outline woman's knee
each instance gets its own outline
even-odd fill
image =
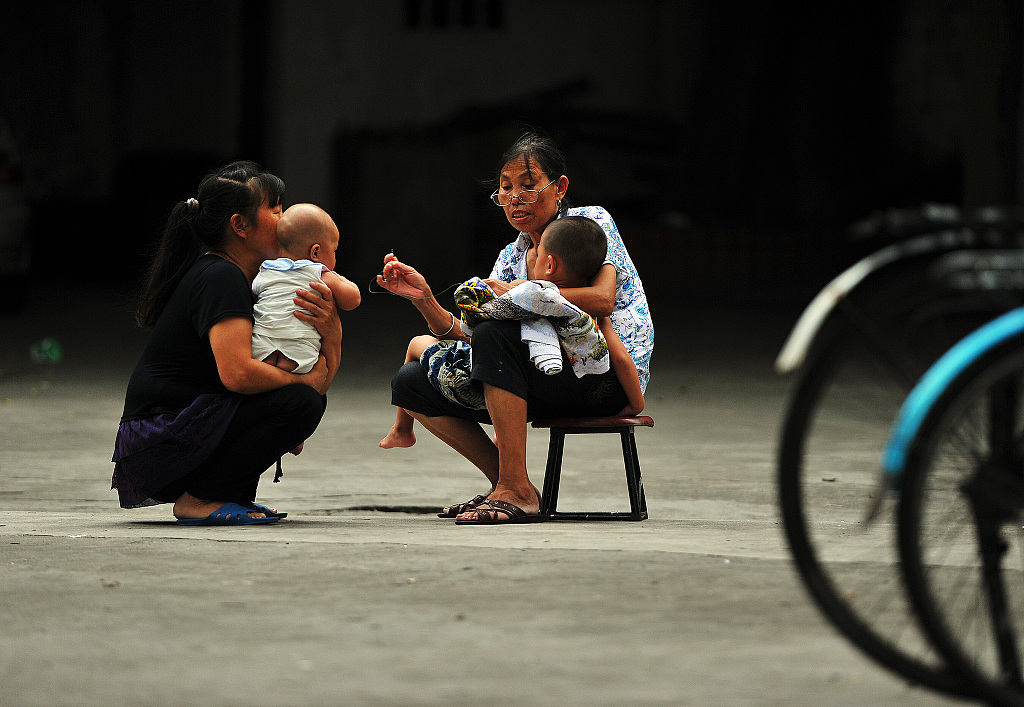
[[[421,364],[417,361],[405,363],[397,372],[393,378],[391,384],[393,392],[400,394],[409,394],[420,390],[422,381],[426,380],[426,375]]]
[[[313,432],[319,424],[324,414],[326,403],[324,396],[310,386],[303,384],[293,384],[280,389],[281,399],[280,414],[286,418],[294,425],[304,430],[308,431],[307,436]]]
[[[514,346],[521,343],[521,323],[517,320],[499,320],[489,319],[481,322],[474,327],[472,337],[472,343],[474,350],[489,348],[496,344],[502,347]]]
[[[521,324],[518,320],[486,320],[474,327],[472,338],[473,362],[474,368],[479,364],[486,366],[501,366],[528,356],[526,348],[522,341]]]
[[[527,399],[529,369],[535,368],[529,359],[528,351],[521,338],[521,323],[516,320],[487,320],[474,328],[472,345],[473,349],[471,380],[478,384],[488,384],[512,393],[516,396]]]

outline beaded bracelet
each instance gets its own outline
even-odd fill
[[[430,328],[429,324],[427,325],[428,331],[431,335],[438,339],[441,339],[451,333],[454,328],[456,323],[456,319],[454,314],[450,313],[452,318],[451,325],[447,331],[442,334],[437,334]]]

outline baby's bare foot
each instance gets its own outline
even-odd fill
[[[410,430],[406,432],[393,427],[389,432],[385,438],[380,441],[379,446],[384,449],[397,448],[405,448],[413,446],[416,442],[415,434]]]

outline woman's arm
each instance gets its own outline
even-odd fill
[[[615,266],[606,262],[587,286],[572,288],[559,286],[559,292],[564,298],[596,319],[609,316],[614,310],[617,283]],[[484,281],[492,290],[496,297],[500,297],[516,286],[527,281],[518,279],[507,283],[503,281],[494,279],[488,279]]]
[[[636,366],[621,340],[613,329],[610,317],[604,317],[598,322],[607,342],[611,359],[611,364],[621,385],[626,393],[628,401],[627,407],[622,410],[618,415],[637,415],[644,409],[645,403]]]
[[[394,255],[389,253],[385,258],[382,273],[377,276],[377,283],[386,290],[409,299],[425,319],[430,332],[440,339],[448,339],[470,341],[462,332],[457,317],[438,303],[425,279],[420,273],[410,266],[399,261]]]
[[[209,329],[209,338],[220,378],[228,390],[244,394],[251,394],[272,391],[294,383],[304,383],[319,389],[327,371],[322,362],[307,374],[297,375],[252,358],[252,321],[242,317],[231,317],[219,321]]]
[[[610,316],[614,310],[616,293],[616,269],[611,263],[605,263],[591,281],[588,286],[575,288],[559,288],[560,294],[567,300],[589,314],[596,319]]]

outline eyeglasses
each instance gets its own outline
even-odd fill
[[[510,205],[513,199],[517,199],[520,204],[531,204],[536,202],[539,198],[540,192],[546,189],[558,180],[557,179],[550,182],[539,190],[531,189],[525,189],[514,195],[505,193],[500,193],[497,189],[490,197],[494,204],[502,207]]]

